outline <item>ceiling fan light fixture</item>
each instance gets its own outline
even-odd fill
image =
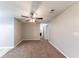
[[[35,19],[31,19],[31,20],[28,21],[34,23],[35,23]]]
[[[32,19],[32,22],[35,23],[35,19]]]
[[[29,20],[29,22],[32,22],[32,20]]]

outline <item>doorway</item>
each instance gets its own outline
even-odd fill
[[[47,28],[48,24],[46,23],[41,23],[40,26],[40,39],[47,39]]]

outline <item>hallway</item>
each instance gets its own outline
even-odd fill
[[[11,50],[2,57],[3,58],[66,58],[58,51],[49,43],[48,42],[47,40],[28,40],[26,41],[22,41],[18,46]]]

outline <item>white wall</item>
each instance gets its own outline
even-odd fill
[[[20,42],[22,41],[22,23],[16,19],[14,19],[14,46],[15,46]]]
[[[40,24],[32,23],[24,23],[23,26],[23,39],[26,40],[40,40]]]
[[[76,4],[66,10],[60,15],[54,19],[51,20],[53,21],[50,21],[48,26],[49,30],[49,40],[63,52],[66,56],[71,57],[79,57],[79,3],[77,4]]]
[[[44,32],[44,39],[48,39],[47,36],[47,26],[49,25],[45,24],[44,24],[43,28]]]
[[[0,17],[0,47],[13,47],[13,43],[15,43],[13,41],[14,37],[13,39],[14,35],[13,33],[14,31],[13,23],[14,23],[12,18],[10,17],[6,18],[8,17]]]

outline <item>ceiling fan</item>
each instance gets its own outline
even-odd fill
[[[25,18],[26,21],[31,22],[38,22],[44,19],[41,17],[36,17],[37,14],[33,12],[32,13],[31,11],[30,16],[21,15],[21,17]]]

